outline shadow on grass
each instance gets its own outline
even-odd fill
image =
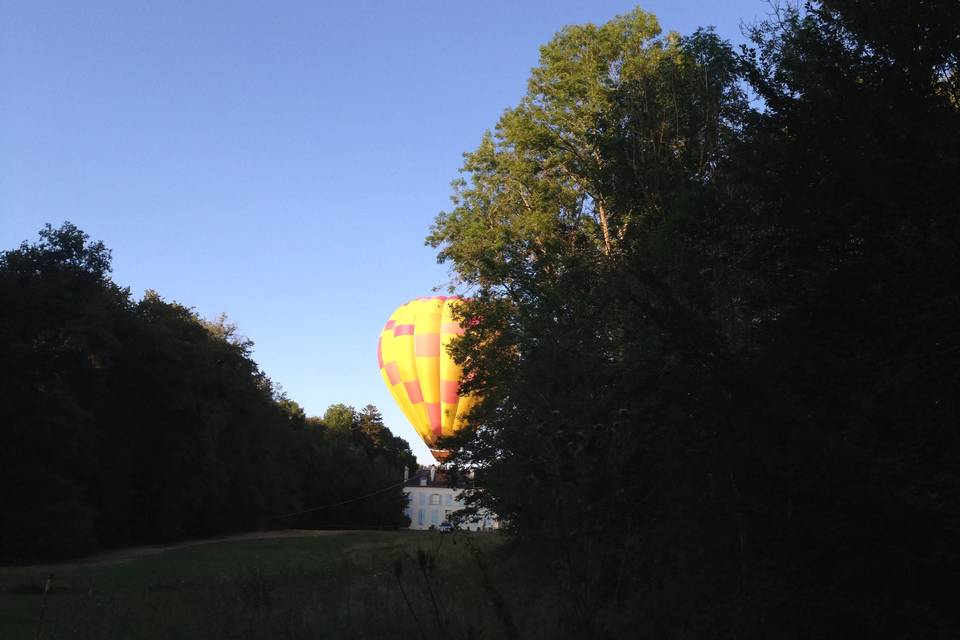
[[[549,590],[528,585],[504,552],[501,538],[491,534],[446,534],[417,532],[347,532],[331,537],[238,542],[172,551],[118,566],[75,568],[56,575],[45,596],[43,591],[46,575],[13,571],[0,574],[0,638],[156,639],[165,638],[373,638],[396,637],[431,639],[558,638],[556,623],[558,615]]]

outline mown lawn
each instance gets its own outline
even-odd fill
[[[548,590],[526,586],[496,533],[352,532],[329,532],[319,536],[219,542],[170,550],[109,564],[0,569],[0,639],[119,638],[129,639],[240,638],[555,638],[557,612]],[[50,591],[43,597],[44,582],[53,573]]]

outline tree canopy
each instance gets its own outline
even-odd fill
[[[4,358],[0,373],[0,503],[0,559],[13,560],[67,556],[102,548],[269,527],[306,526],[399,526],[405,523],[401,468],[416,463],[405,441],[390,434],[374,406],[359,414],[348,408],[348,434],[339,434],[340,423],[332,418],[343,405],[330,407],[330,423],[306,416],[302,408],[279,391],[251,358],[253,346],[224,315],[213,321],[201,320],[193,310],[148,291],[139,301],[110,280],[110,251],[100,242],[93,242],[75,225],[41,229],[39,241],[0,253],[0,338]],[[371,499],[328,509],[315,509],[393,486]]]
[[[571,628],[585,635],[673,637],[783,636],[947,637],[959,629],[950,598],[960,572],[957,414],[960,316],[957,217],[960,206],[960,116],[956,88],[960,7],[951,2],[829,2],[780,9],[770,20],[750,27],[751,45],[738,52],[710,30],[663,35],[654,17],[638,9],[602,25],[569,26],[543,47],[524,97],[466,157],[450,210],[439,214],[427,240],[473,299],[462,312],[474,320],[453,351],[466,368],[466,384],[484,397],[459,445],[458,464],[479,467],[483,488],[472,500],[504,516],[515,536],[566,591]]]

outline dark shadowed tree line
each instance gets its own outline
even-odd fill
[[[359,412],[338,404],[323,419],[307,417],[299,406],[279,391],[251,358],[252,345],[224,317],[212,322],[201,319],[193,310],[148,291],[140,301],[110,279],[110,251],[70,224],[42,229],[38,242],[0,253],[0,558],[8,561],[69,556],[98,549],[263,528],[403,525],[405,500],[400,487],[336,507],[317,509],[398,484],[402,467],[416,464],[406,442],[392,435],[373,405]]]
[[[738,52],[710,31],[663,35],[654,17],[639,10],[605,24],[567,27],[542,49],[526,95],[466,157],[451,210],[439,215],[428,239],[473,301],[463,308],[471,326],[454,351],[466,367],[468,386],[484,395],[456,462],[479,466],[485,490],[472,499],[504,516],[520,548],[564,595],[571,633],[579,637],[686,638],[956,637],[960,632],[960,415],[960,3],[832,0],[781,10],[749,30],[751,44]]]

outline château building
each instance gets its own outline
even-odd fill
[[[404,491],[410,499],[405,512],[410,519],[410,529],[425,530],[438,527],[442,522],[450,522],[450,518],[453,513],[464,508],[463,495],[464,490],[469,489],[472,482],[471,477],[459,477],[452,480],[445,472],[438,470],[436,466],[422,467],[412,477],[405,469],[404,478]],[[475,520],[461,522],[459,528],[474,531],[492,531],[500,528],[500,522],[492,512],[485,512],[478,515]]]

